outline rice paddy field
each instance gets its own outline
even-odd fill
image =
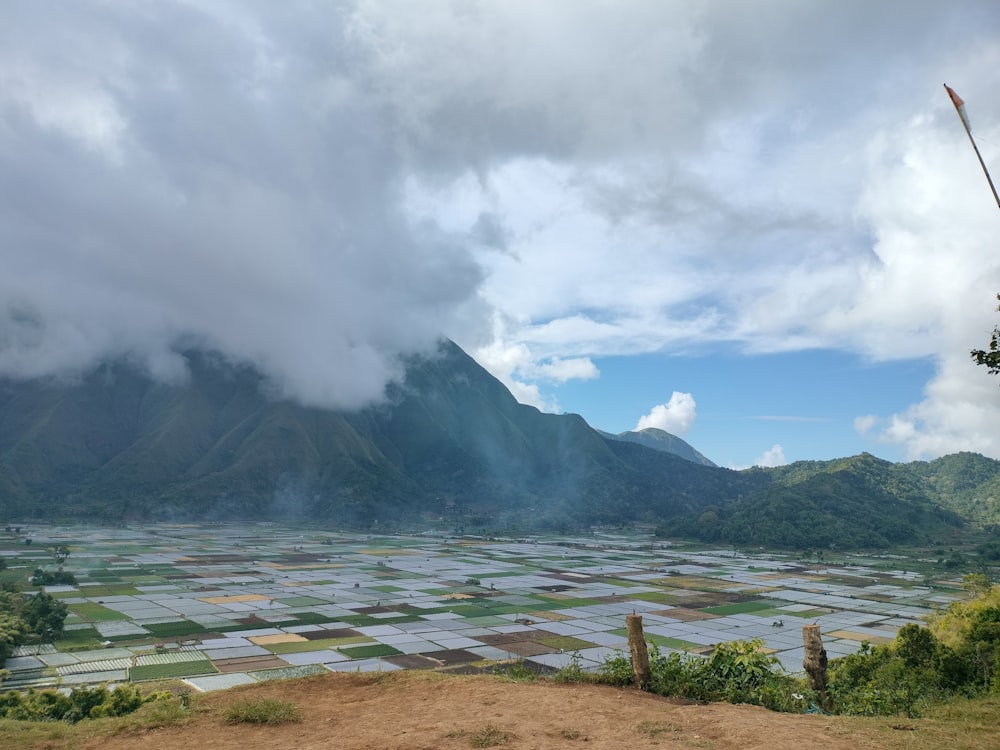
[[[0,579],[26,585],[33,569],[56,570],[56,548],[71,550],[63,568],[77,577],[77,585],[45,588],[69,607],[63,639],[52,645],[21,647],[7,662],[5,689],[179,679],[198,691],[328,672],[361,672],[418,669],[476,671],[519,660],[538,670],[558,669],[575,659],[591,670],[627,647],[625,615],[642,614],[647,639],[665,652],[709,653],[717,642],[758,638],[789,672],[802,671],[802,626],[819,622],[830,658],[854,652],[864,643],[891,641],[898,629],[963,596],[959,578],[929,576],[926,562],[903,557],[838,555],[838,562],[808,562],[795,556],[696,548],[632,536],[601,535],[515,539],[492,539],[433,536],[380,537],[265,525],[166,525],[120,528],[26,527],[0,535],[0,557],[8,564]]]

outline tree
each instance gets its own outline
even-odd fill
[[[973,350],[969,353],[977,365],[986,366],[988,370],[989,374],[1000,374],[1000,327],[995,327],[992,333],[987,350]],[[1000,300],[1000,294],[998,294],[996,299]]]
[[[963,576],[962,583],[962,588],[967,591],[978,597],[983,597],[991,591],[992,587],[992,583],[989,576],[983,573],[970,573]]]
[[[67,605],[44,592],[26,598],[23,615],[31,630],[45,642],[52,642],[62,635],[65,619],[68,613]]]

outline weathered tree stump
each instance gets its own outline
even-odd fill
[[[628,640],[631,653],[635,686],[644,690],[649,687],[651,680],[651,673],[647,646],[644,636],[641,615],[632,614],[626,616],[627,632]]]
[[[811,624],[803,627],[804,655],[803,666],[808,676],[811,687],[816,691],[819,696],[821,704],[825,706],[827,699],[827,654],[823,646],[819,624]]]

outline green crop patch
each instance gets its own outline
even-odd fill
[[[70,610],[78,615],[86,621],[93,622],[122,621],[131,619],[128,615],[108,608],[96,603],[76,603],[68,605]]]
[[[692,642],[677,638],[648,633],[645,633],[645,640],[660,647],[686,651],[692,651],[705,648],[705,645]],[[611,634],[626,638],[628,637],[627,629],[622,628],[610,631]]]
[[[596,644],[571,636],[553,636],[549,637],[539,638],[534,639],[537,643],[564,651],[576,651],[589,648],[593,648]]]
[[[378,619],[367,615],[348,615],[336,618],[339,622],[343,622],[353,627],[361,627],[375,625],[384,623]]]
[[[291,613],[291,615],[299,624],[308,625],[315,625],[329,622],[333,619],[341,619],[339,618],[331,618],[331,616],[327,614],[312,612],[303,612],[299,613]]]
[[[551,609],[553,604],[558,604],[565,608],[571,608],[600,605],[606,602],[595,598],[579,598],[564,596],[541,595],[537,598],[546,600],[545,609]],[[519,611],[525,611],[524,609]]]
[[[174,622],[147,624],[143,626],[147,630],[154,636],[162,638],[202,634],[209,629],[192,621],[185,620]]]
[[[169,679],[184,677],[217,673],[218,671],[207,658],[202,660],[137,666],[130,668],[128,674],[129,679],[134,682]]]
[[[722,616],[736,614],[745,614],[772,609],[774,608],[775,601],[753,601],[726,605],[707,607],[701,611]]]
[[[369,646],[362,646],[350,648],[338,648],[338,651],[352,659],[361,659],[392,656],[401,654],[402,652],[389,645],[377,643]]]
[[[630,594],[629,598],[653,603],[666,604],[674,604],[680,601],[680,598],[663,591],[654,591],[652,592],[644,592],[636,594]]]
[[[99,632],[92,627],[70,630],[65,630],[59,640],[56,641],[54,645],[58,651],[76,650],[83,646],[89,647],[102,639]]]
[[[328,670],[321,665],[304,665],[280,668],[260,670],[256,670],[249,673],[252,677],[262,681],[293,679],[322,674],[329,674]]]
[[[367,636],[359,635],[359,636],[339,638],[321,639],[310,641],[295,641],[274,643],[263,646],[268,650],[277,655],[317,651],[355,644],[373,643],[373,639]]]
[[[79,587],[78,597],[80,595],[92,598],[97,598],[111,596],[136,596],[142,593],[138,589],[131,585],[120,584],[118,585],[108,585],[104,584],[94,585],[87,585],[85,583]]]
[[[281,603],[289,607],[300,607],[319,606],[329,604],[328,600],[319,599],[314,597],[304,596],[291,596],[293,597],[281,598],[278,599]]]
[[[804,619],[815,619],[823,615],[829,614],[832,611],[828,609],[814,609],[799,611],[791,611],[779,609],[775,610],[775,616],[792,616]]]

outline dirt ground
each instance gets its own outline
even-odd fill
[[[777,714],[752,706],[686,704],[629,689],[581,684],[508,682],[491,676],[449,677],[419,672],[402,672],[376,676],[339,674],[267,684],[200,696],[195,703],[195,717],[188,725],[151,730],[144,734],[103,738],[80,745],[87,750],[121,750],[137,748],[200,750],[275,748],[314,749],[444,749],[495,746],[517,750],[533,748],[585,748],[592,750],[631,748],[741,750],[863,750],[876,748],[852,722],[824,716]],[[224,706],[252,695],[293,701],[302,712],[303,722],[279,726],[227,725],[223,718]]]

